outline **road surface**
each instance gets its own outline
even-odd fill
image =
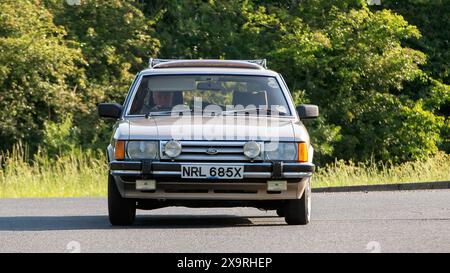
[[[430,191],[380,192],[360,193],[313,193],[312,222],[306,226],[289,226],[272,211],[266,212],[251,208],[193,209],[178,207],[165,208],[152,211],[139,211],[135,225],[127,228],[109,226],[107,215],[107,200],[102,198],[0,199],[0,252],[450,252],[450,190]]]

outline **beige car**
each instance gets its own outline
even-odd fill
[[[98,109],[100,117],[116,119],[110,144],[107,149],[109,165],[108,194],[109,218],[112,225],[129,225],[133,223],[137,209],[149,210],[170,206],[201,207],[230,207],[245,206],[274,211],[289,224],[306,224],[310,221],[311,199],[310,180],[315,168],[313,162],[313,151],[307,131],[301,120],[318,117],[318,107],[314,105],[301,105],[296,108],[286,84],[281,75],[266,68],[265,60],[238,61],[234,60],[169,60],[151,59],[149,68],[140,72],[133,82],[123,105],[105,103],[99,104]]]

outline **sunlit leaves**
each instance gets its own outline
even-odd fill
[[[41,5],[39,1],[1,1],[0,6],[1,13],[0,20],[0,88],[0,140],[2,149],[8,148],[14,143],[21,140],[38,143],[42,135],[43,121],[49,119],[56,119],[67,112],[72,111],[79,100],[76,87],[85,87],[85,80],[83,72],[84,61],[80,50],[69,47],[65,40],[65,34],[64,29],[53,24],[53,15]]]

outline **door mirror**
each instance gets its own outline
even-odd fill
[[[114,103],[100,103],[97,108],[98,108],[98,113],[100,117],[107,118],[111,118],[116,119],[120,118],[121,113],[122,111],[122,107],[120,104]]]
[[[302,104],[296,108],[298,114],[301,120],[302,119],[310,119],[317,118],[319,115],[319,109],[317,105],[307,104]]]

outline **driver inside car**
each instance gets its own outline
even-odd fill
[[[173,96],[173,92],[165,91],[153,91],[152,93],[152,97],[154,104],[154,105],[151,109],[151,111],[168,110],[173,106],[172,104]]]

